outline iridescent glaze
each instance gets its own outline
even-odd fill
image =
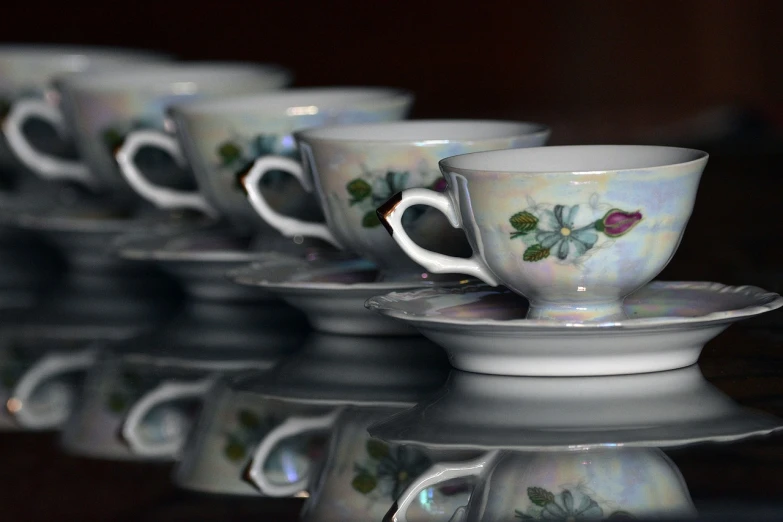
[[[421,279],[422,268],[405,255],[384,230],[375,210],[390,197],[407,188],[426,187],[441,191],[447,189],[437,166],[440,160],[450,156],[479,151],[541,146],[549,136],[548,128],[540,124],[496,121],[438,120],[306,130],[296,134],[323,208],[330,231],[344,247],[376,263],[386,279]],[[467,251],[462,233],[454,230],[441,213],[414,208],[406,215],[405,223],[415,241],[441,252],[461,254]]]

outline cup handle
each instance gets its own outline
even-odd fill
[[[44,120],[54,127],[61,136],[66,136],[68,132],[62,114],[59,109],[42,100],[26,99],[15,103],[3,123],[3,130],[9,147],[22,163],[44,179],[51,180],[68,180],[77,182],[90,188],[95,188],[95,181],[86,165],[79,161],[68,160],[40,152],[29,143],[23,132],[23,127],[26,121],[31,118],[39,118]]]
[[[460,258],[441,254],[422,248],[413,241],[404,229],[402,218],[406,209],[415,205],[425,205],[433,207],[439,210],[446,216],[453,227],[458,228],[463,228],[459,216],[449,195],[422,188],[415,188],[402,191],[393,196],[376,211],[381,222],[395,241],[409,257],[432,273],[454,273],[471,275],[493,286],[497,286],[499,282],[475,251],[470,258]]]
[[[493,460],[498,453],[498,449],[484,454],[478,458],[468,461],[453,463],[437,463],[432,466],[407,488],[400,496],[383,519],[383,522],[407,522],[407,511],[413,502],[419,497],[419,493],[424,489],[456,478],[480,475],[483,471]],[[458,515],[460,510],[465,510],[461,506],[454,515]],[[451,520],[462,520],[459,517]]]
[[[330,243],[338,248],[343,249],[343,247],[324,223],[308,222],[283,215],[277,212],[267,203],[260,189],[260,182],[268,172],[275,170],[283,170],[293,175],[307,192],[312,192],[312,187],[304,172],[302,165],[297,161],[281,156],[265,156],[256,160],[242,182],[248,194],[250,203],[262,218],[286,237],[302,236],[319,238]]]
[[[123,437],[134,453],[145,456],[154,457],[163,457],[179,454],[184,444],[184,436],[176,437],[159,444],[151,444],[143,440],[139,435],[140,427],[145,417],[156,407],[167,402],[189,398],[202,399],[212,389],[216,378],[210,377],[194,382],[187,382],[169,381],[161,384],[146,394],[132,406],[123,423],[121,431]]]
[[[21,378],[11,393],[5,407],[22,427],[33,429],[51,429],[57,427],[67,420],[71,410],[54,410],[44,414],[36,414],[25,407],[36,388],[46,381],[57,375],[86,370],[96,362],[98,353],[97,349],[89,348],[76,353],[66,354],[50,354],[43,357],[32,366]]]
[[[274,484],[268,481],[263,468],[273,449],[284,439],[308,432],[327,431],[333,427],[342,409],[339,408],[327,414],[315,417],[291,417],[269,432],[256,449],[247,472],[248,477],[257,488],[264,494],[271,497],[287,497],[295,495],[307,488],[309,477],[305,477],[294,483],[283,485]]]
[[[200,211],[211,217],[217,217],[218,213],[200,193],[178,190],[154,184],[147,179],[135,163],[136,156],[143,147],[152,147],[160,149],[171,155],[180,166],[185,167],[187,163],[178,142],[173,136],[156,130],[138,130],[129,134],[115,155],[121,171],[128,184],[140,195],[160,208],[169,209],[186,208]]]

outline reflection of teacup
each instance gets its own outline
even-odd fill
[[[367,433],[368,426],[401,410],[382,405],[374,406],[348,407],[339,414],[318,418],[292,417],[268,434],[267,444],[259,447],[249,468],[249,475],[262,492],[274,496],[287,496],[294,490],[306,489],[310,492],[300,519],[309,522],[330,522],[340,520],[380,520],[401,493],[436,461],[472,456],[474,452],[454,450],[434,450],[390,444],[371,438]],[[302,483],[290,490],[271,484],[262,474],[263,464],[268,458],[270,448],[314,431],[327,429],[332,426],[328,451],[318,471],[303,479]],[[410,521],[443,521],[468,501],[472,481],[456,480],[426,490],[407,508]]]
[[[3,387],[7,387],[7,396],[4,407],[22,429],[29,430],[53,430],[61,428],[70,416],[76,404],[85,372],[95,363],[99,347],[92,345],[55,350],[43,348],[46,343],[28,345],[21,343],[4,350],[7,357],[3,365]]]
[[[395,504],[384,520],[391,522],[406,522],[414,520],[407,512],[410,505],[420,503],[421,491],[447,481],[467,477],[477,477],[478,481],[467,507],[457,510],[451,520],[455,522],[493,522],[501,520],[591,520],[649,518],[689,518],[696,514],[687,486],[675,464],[657,448],[600,448],[591,450],[529,452],[493,451],[471,461],[437,464],[422,474],[400,497],[399,504]]]
[[[474,153],[444,159],[439,163],[448,187],[445,193],[422,189],[407,190],[393,196],[377,213],[399,246],[415,261],[435,273],[469,274],[495,286],[502,284],[531,301],[527,318],[560,320],[572,322],[623,319],[622,299],[654,278],[667,265],[676,251],[692,211],[700,178],[709,157],[705,152],[680,148],[645,146],[565,146]],[[421,248],[409,233],[403,219],[406,209],[420,205],[433,206],[445,214],[454,226],[464,229],[474,253],[470,258],[455,258]]]
[[[222,384],[210,394],[197,424],[186,444],[181,461],[176,467],[174,479],[178,486],[185,489],[213,493],[258,496],[259,492],[245,477],[254,452],[273,429],[292,417],[323,418],[326,431],[335,412],[333,407],[300,405],[249,392],[239,391]],[[257,464],[267,483],[278,488],[291,489],[291,484],[300,484],[309,476],[322,454],[326,435],[323,430],[315,430],[300,437],[292,436],[270,446],[264,461]],[[294,486],[292,495],[299,494],[303,488]]]
[[[0,123],[7,119],[16,103],[47,103],[41,101],[53,78],[63,74],[111,69],[117,69],[127,65],[163,61],[165,57],[151,53],[139,51],[94,47],[46,46],[30,45],[1,45],[0,50]],[[68,131],[61,126],[57,126],[54,133],[51,129],[13,128],[15,133],[10,139],[29,139],[33,148],[43,147],[52,154],[68,151],[68,144],[62,138]],[[0,169],[16,170],[20,166],[14,157],[4,139],[0,139]]]
[[[542,125],[516,122],[443,120],[439,121],[418,121],[330,127],[303,130],[294,134],[305,161],[305,169],[292,165],[287,169],[298,176],[305,187],[313,186],[320,200],[326,219],[326,224],[307,222],[279,215],[264,201],[264,195],[255,187],[266,174],[287,164],[286,160],[269,157],[259,161],[245,182],[251,202],[264,219],[286,236],[315,236],[352,251],[376,263],[384,279],[422,279],[422,269],[395,246],[382,227],[376,213],[377,207],[396,193],[410,187],[430,187],[436,190],[445,190],[437,165],[438,161],[452,155],[478,151],[543,145],[550,131]],[[406,223],[419,241],[436,250],[457,254],[467,249],[462,232],[455,231],[439,212],[424,212],[414,209],[406,215]]]
[[[46,120],[57,126],[62,126],[64,120],[73,136],[82,161],[69,161],[43,154],[28,146],[21,137],[13,149],[38,174],[47,178],[64,178],[116,196],[124,203],[135,202],[137,197],[124,180],[115,161],[114,154],[129,133],[142,128],[162,129],[164,125],[164,110],[168,105],[185,100],[255,92],[281,88],[289,82],[290,75],[280,68],[249,64],[196,63],[192,64],[153,65],[128,67],[120,71],[73,74],[58,78],[54,84],[60,95],[60,110],[42,103],[19,106],[6,123],[6,135],[11,126],[22,127],[27,119],[35,116]],[[151,175],[161,183],[175,186],[188,183],[188,177],[167,155],[151,154],[147,158]]]
[[[275,175],[267,177],[261,191],[276,211],[306,219],[317,218],[320,214],[315,200],[305,192],[293,178],[280,172],[298,172],[298,155],[291,133],[304,128],[351,123],[378,122],[401,119],[407,115],[413,96],[408,92],[387,88],[332,87],[328,88],[312,88],[176,104],[168,112],[177,137],[157,131],[139,131],[131,134],[118,153],[118,159],[128,181],[137,192],[157,205],[166,208],[192,208],[228,217],[238,229],[248,232],[275,232],[275,227],[260,219],[248,203],[242,181],[257,159],[272,156],[286,159]],[[189,164],[200,192],[179,190],[159,186],[149,180],[136,162],[144,148],[161,149]],[[286,162],[295,163],[297,167],[291,170]]]

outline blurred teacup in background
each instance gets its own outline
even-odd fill
[[[354,123],[381,122],[405,118],[414,99],[411,93],[397,89],[377,87],[331,87],[301,89],[212,100],[177,103],[167,111],[177,136],[157,131],[137,131],[129,136],[117,157],[129,184],[144,197],[163,208],[191,208],[226,217],[240,233],[279,238],[278,226],[259,217],[250,207],[242,180],[265,165],[274,164],[274,168],[253,191],[260,191],[274,210],[273,216],[280,214],[308,221],[322,219],[318,203],[290,174],[301,171],[298,149],[291,133],[306,128]],[[156,184],[141,167],[141,155],[145,148],[158,148],[190,165],[198,190],[179,190]],[[264,164],[255,167],[257,160]]]
[[[252,204],[261,217],[287,236],[317,236],[374,262],[380,268],[381,280],[418,280],[428,277],[388,236],[376,214],[376,209],[390,197],[408,187],[430,187],[441,192],[447,187],[437,168],[438,161],[454,154],[488,150],[527,147],[543,145],[549,135],[549,129],[543,125],[533,123],[477,120],[429,120],[325,127],[300,131],[294,134],[306,165],[282,158],[267,157],[257,162],[245,181]],[[305,188],[312,188],[318,195],[327,223],[307,222],[278,214],[266,201],[258,183],[277,168],[285,167],[299,178]],[[462,232],[454,229],[440,212],[420,212],[414,209],[406,217],[406,223],[417,241],[435,250],[457,255],[470,253]]]
[[[63,121],[73,136],[80,159],[70,161],[44,154],[30,147],[20,138],[11,142],[14,151],[40,176],[50,179],[65,179],[76,182],[111,199],[117,208],[132,209],[138,205],[140,199],[124,180],[115,161],[114,154],[129,133],[142,128],[164,128],[164,108],[178,100],[248,93],[282,88],[290,82],[291,76],[286,70],[275,66],[251,64],[194,62],[175,64],[148,64],[141,66],[129,66],[120,71],[71,74],[59,77],[54,84],[60,96],[59,111],[42,102],[34,109],[29,105],[22,116],[16,117],[12,112],[5,126],[7,136],[15,134],[16,128],[24,125],[27,118],[35,116],[61,126]],[[174,158],[153,151],[146,157],[150,177],[163,184],[178,186],[189,181]]]

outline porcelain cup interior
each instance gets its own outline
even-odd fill
[[[299,153],[291,133],[302,129],[321,126],[392,121],[405,118],[413,101],[412,94],[403,90],[380,87],[326,87],[295,89],[273,93],[256,94],[177,105],[169,111],[179,142],[196,178],[197,185],[208,202],[239,229],[253,233],[278,234],[277,230],[260,218],[250,205],[242,181],[256,160],[270,155],[299,161]],[[282,169],[264,177],[261,189],[263,196],[275,211],[309,221],[318,221],[323,219],[317,200],[301,186],[297,180]]]
[[[449,156],[479,151],[540,146],[546,142],[550,132],[546,126],[534,123],[484,120],[423,120],[369,125],[356,125],[303,130],[295,135],[302,151],[306,166],[323,208],[329,229],[340,245],[376,263],[380,268],[382,280],[418,280],[428,277],[423,268],[408,257],[394,242],[383,228],[375,210],[396,193],[409,188],[424,187],[441,192],[447,187],[438,169],[438,161]],[[455,229],[441,213],[425,207],[414,207],[404,216],[407,229],[416,243],[440,252],[456,255],[469,255],[469,249],[463,233]]]
[[[98,187],[133,201],[138,198],[127,184],[119,170],[114,153],[131,131],[142,129],[163,130],[165,125],[165,110],[169,105],[186,100],[212,98],[280,89],[289,83],[291,77],[287,71],[275,66],[235,63],[193,63],[168,65],[148,65],[129,67],[122,71],[75,74],[59,78],[55,84],[61,96],[60,104],[68,127],[73,134],[79,154]],[[176,188],[193,186],[191,178],[170,155],[154,150],[138,161],[144,164],[147,175],[157,183]]]
[[[433,192],[409,191],[383,208],[382,217],[408,254],[437,271],[470,274],[492,285],[503,285],[529,299],[531,306],[528,317],[572,322],[623,319],[622,299],[654,278],[669,263],[680,243],[693,208],[698,186],[709,155],[699,150],[652,146],[590,146],[545,147],[475,153],[446,158],[439,164],[449,187],[445,196]],[[406,207],[418,204],[436,205],[464,230],[474,253],[470,259],[449,258],[416,248],[399,222]]]

